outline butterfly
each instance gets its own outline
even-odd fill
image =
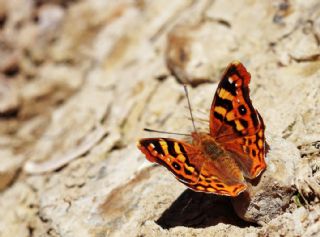
[[[266,167],[265,158],[267,145],[264,134],[265,126],[262,118],[258,111],[254,108],[249,96],[249,85],[251,76],[242,63],[233,60],[226,69],[218,86],[210,109],[209,128],[209,133],[199,132],[195,131],[191,133],[192,143],[169,138],[145,138],[138,141],[137,146],[149,161],[157,163],[165,167],[181,182],[191,189],[195,191],[235,197],[247,189],[246,179],[255,179]]]

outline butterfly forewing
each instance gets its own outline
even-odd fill
[[[266,166],[264,159],[265,155],[265,146],[266,146],[264,134],[265,127],[262,119],[257,110],[255,110],[249,96],[249,89],[250,75],[245,68],[240,62],[232,62],[227,68],[218,86],[210,111],[210,133],[220,145],[229,151],[235,153],[234,157],[240,164],[246,176],[246,177],[253,178],[260,174],[262,170],[264,170]]]
[[[198,181],[200,170],[204,161],[204,157],[202,157],[197,149],[193,146],[185,142],[179,141],[174,139],[164,138],[148,138],[139,140],[138,144],[138,148],[144,153],[149,161],[157,163],[165,167],[174,174],[177,179],[184,183],[197,183]]]
[[[249,95],[249,89],[250,75],[242,64],[236,61],[230,64],[227,68],[218,86],[210,111],[210,134],[218,141],[222,142],[242,136],[255,134],[259,127],[259,121],[257,113],[253,107]]]

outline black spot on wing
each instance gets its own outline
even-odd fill
[[[192,175],[192,172],[185,168],[184,169],[185,174],[190,175]]]
[[[176,170],[172,169],[169,164],[168,164],[164,161],[160,159],[157,159],[157,163],[165,167],[171,172],[174,174],[177,179],[182,180],[185,182],[192,182],[192,180],[187,178],[186,177],[181,175],[176,172]],[[171,165],[174,165],[174,163],[178,164],[175,162]],[[181,168],[180,165],[179,167]]]
[[[222,184],[217,183],[216,186],[219,188],[224,188],[224,185]]]
[[[177,162],[173,162],[172,165],[176,170],[180,170],[181,168],[181,167]]]
[[[245,115],[247,111],[244,105],[240,105],[238,108],[238,113],[239,111],[240,115]]]
[[[256,150],[254,149],[252,149],[252,156],[255,157],[256,155]]]

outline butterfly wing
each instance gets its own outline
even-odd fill
[[[202,168],[200,173],[198,182],[195,184],[185,184],[190,188],[196,191],[218,194],[219,195],[231,196],[233,197],[237,196],[247,188],[241,171],[238,165],[236,164],[234,159],[228,156],[220,157],[219,156],[218,160],[206,160]]]
[[[146,139],[141,139],[138,143],[138,147],[146,156],[149,161],[157,163],[165,167],[180,181],[186,185],[186,186],[195,191],[211,193],[230,196],[236,196],[241,192],[246,189],[241,171],[232,158],[228,157],[222,157],[217,161],[208,160],[197,148],[187,143],[173,139],[163,138],[148,138]]]
[[[252,135],[247,135],[240,138],[229,141],[224,143],[225,149],[233,153],[235,158],[236,159],[240,160],[240,164],[244,172],[245,176],[252,179],[256,177],[266,168],[265,157],[267,145],[265,141],[265,137],[264,133],[265,127],[262,118],[258,113],[260,125],[256,133]]]
[[[262,119],[257,110],[255,110],[249,96],[249,85],[251,76],[240,62],[235,61],[228,66],[218,86],[210,111],[210,134],[214,137],[217,142],[227,150],[231,151],[236,154],[235,157],[242,167],[247,177],[252,178],[256,177],[261,171],[265,169],[266,165],[264,159],[266,142],[265,144],[264,132],[265,128]]]
[[[200,154],[198,150],[193,146],[185,142],[179,141],[174,139],[164,138],[147,138],[139,140],[137,145],[144,155],[145,154],[147,159],[152,162],[155,162],[165,167],[179,180],[184,183],[194,184],[198,182],[200,172],[204,159]]]

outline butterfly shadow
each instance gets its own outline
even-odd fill
[[[196,228],[203,228],[216,225],[220,223],[235,225],[235,226],[242,227],[256,226],[255,224],[245,221],[239,218],[236,214],[233,208],[231,203],[231,199],[227,197],[191,191],[188,189],[183,192],[161,216],[156,222],[160,226],[165,229],[169,229],[178,226],[182,226]]]

